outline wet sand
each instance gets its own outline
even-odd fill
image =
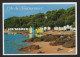
[[[39,45],[41,48],[37,50],[34,50],[29,53],[34,54],[76,54],[76,48],[75,47],[73,48],[67,48],[60,46],[62,45],[56,46],[51,46],[50,47],[49,42],[36,42],[32,44],[37,45]],[[45,53],[36,53],[38,52],[41,51]],[[59,51],[58,50],[57,52],[58,48],[63,49]]]

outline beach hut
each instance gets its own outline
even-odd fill
[[[25,28],[21,28],[22,32],[24,29]]]
[[[76,29],[77,28],[73,28],[75,32]]]
[[[47,27],[44,27],[44,31],[48,30],[47,29]]]
[[[59,31],[61,31],[61,27],[59,27]]]
[[[72,30],[72,26],[70,26],[70,32]]]
[[[55,27],[55,30],[58,30],[58,27]]]
[[[70,30],[70,26],[69,25],[65,26],[68,27],[66,29],[67,31]]]
[[[59,27],[59,31],[63,30],[61,29],[63,28]]]
[[[52,29],[49,27],[48,27],[47,26],[48,30]]]
[[[20,29],[23,30],[23,28]]]
[[[69,28],[73,26],[72,25],[70,26],[69,27]]]
[[[18,30],[18,28],[15,29]]]
[[[40,27],[40,33],[43,33],[43,29],[44,28]]]
[[[19,28],[20,32],[23,28]]]
[[[28,30],[28,28],[25,29]]]
[[[16,28],[13,29],[16,30]]]
[[[40,28],[38,28],[37,31],[37,33],[40,33]]]
[[[9,31],[11,31],[11,28],[9,28]]]
[[[30,33],[32,33],[32,27],[30,25],[29,32]]]
[[[54,27],[54,30],[58,30],[58,27]]]
[[[25,28],[22,29],[25,30]]]
[[[17,28],[14,29],[17,30]]]
[[[18,30],[20,31],[22,29],[19,28]]]
[[[9,28],[9,31],[11,31],[11,28]]]
[[[11,32],[11,27],[10,30]]]
[[[32,33],[34,33],[34,26],[32,26]]]
[[[10,29],[14,30],[14,28],[12,28]]]
[[[37,33],[37,29],[35,29],[35,33]]]
[[[67,29],[70,29],[70,27],[71,26],[67,25]]]
[[[77,29],[75,28],[70,29],[73,31],[74,31]]]
[[[64,27],[61,27],[62,32],[64,29]]]
[[[43,31],[42,27],[38,27],[40,28],[35,29],[35,33],[43,33]]]
[[[21,30],[24,30],[24,28],[21,28]]]
[[[66,28],[68,27],[64,26],[64,30],[68,29]]]

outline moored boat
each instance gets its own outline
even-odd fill
[[[24,33],[21,35],[29,35],[29,33]]]

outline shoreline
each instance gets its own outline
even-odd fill
[[[34,45],[38,45],[42,48],[38,49],[29,51],[24,50],[26,51],[20,51],[23,52],[31,54],[76,54],[76,47],[71,48],[67,48],[60,46],[62,45],[54,46],[50,46],[49,43],[51,42],[46,42],[42,41],[44,42],[34,42],[36,43],[32,42],[30,44]],[[63,50],[58,51],[59,48]],[[37,53],[40,52],[42,53]]]
[[[40,49],[32,50],[29,52],[30,54],[76,54],[76,47],[74,46],[74,47],[70,47],[69,48],[66,46],[66,47],[64,47],[62,46],[63,44],[62,44],[64,42],[64,40],[71,41],[71,39],[70,38],[61,38],[59,39],[59,38],[55,38],[55,39],[53,39],[53,41],[51,41],[52,40],[52,38],[49,38],[55,35],[59,36],[58,35],[63,33],[63,31],[61,33],[57,31],[54,32],[53,34],[51,32],[52,36],[51,35],[45,35],[45,36],[42,36],[42,38],[39,37],[39,38],[33,38],[30,40],[30,39],[28,39],[23,42],[26,42],[32,44],[32,45],[39,45]],[[59,45],[56,46],[56,45],[53,45],[51,46],[50,43],[52,43],[52,42],[55,41],[55,39],[56,39],[56,42],[58,40],[61,41],[60,43],[62,43]],[[73,32],[67,31],[68,33],[64,32],[65,36],[67,34],[69,35],[73,34]],[[22,52],[28,52],[26,49],[26,48],[23,47],[22,49],[25,49],[24,51],[22,50]],[[45,38],[45,40],[43,41],[40,40],[43,39],[44,37],[48,37],[48,39]],[[72,40],[75,40],[75,37],[74,37],[75,35],[72,36]],[[70,45],[74,45],[70,43],[70,45],[68,44],[69,47]],[[60,51],[57,51],[58,49],[61,49]],[[46,33],[48,34],[47,32],[49,32],[48,30]],[[62,40],[62,41],[60,39],[64,39],[64,40]],[[55,33],[55,32],[58,32],[58,33]],[[33,42],[32,40],[34,40]],[[59,44],[58,42],[57,44]],[[48,40],[50,40],[48,41]],[[26,47],[28,47],[26,46]],[[45,33],[45,32],[44,33]],[[48,36],[49,36],[49,37]],[[61,36],[62,37],[62,36]],[[27,41],[28,40],[28,41]],[[55,43],[56,44],[56,43]]]
[[[18,33],[18,34],[27,32],[29,31],[9,31],[5,29],[4,32],[5,33]]]
[[[34,45],[39,45],[41,48],[40,49],[31,51],[30,53],[35,54],[75,54],[76,47],[72,48],[67,48],[60,46],[62,45],[56,46],[50,46],[49,43],[51,42],[37,42],[35,43],[31,43]],[[61,48],[63,50],[58,51],[57,52],[58,48]],[[45,53],[36,53],[38,52],[41,51]]]
[[[32,54],[76,54],[76,47],[70,48],[63,47],[62,45],[54,46],[50,46],[50,43],[52,42],[48,42],[36,40],[34,40],[38,42],[27,42],[33,45],[40,45],[38,46],[42,48],[39,49],[30,51],[31,52],[28,52],[25,50],[26,51],[22,51],[20,52],[24,52]],[[70,35],[76,32],[74,31],[57,31],[52,30],[44,32],[41,34],[47,34],[45,35],[49,34],[54,35],[59,35],[61,34],[68,35],[66,34]],[[10,31],[6,30],[6,31],[3,32],[5,33],[24,33],[26,31]],[[63,50],[57,51],[59,48]],[[23,47],[22,47],[23,49],[25,48]],[[42,53],[37,53],[40,52]],[[27,47],[27,46],[26,45],[26,47]]]
[[[54,35],[63,34],[67,34],[69,35],[76,32],[74,31],[58,31],[51,30],[47,31],[40,34],[46,34],[44,35],[50,34]],[[20,33],[18,34],[27,32],[29,31],[9,31],[5,29],[4,32],[5,33]]]

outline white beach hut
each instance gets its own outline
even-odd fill
[[[58,30],[58,27],[54,27],[54,30]]]
[[[14,29],[17,30],[17,28]]]
[[[15,30],[13,28],[10,29]]]
[[[16,28],[13,29],[16,30]]]
[[[56,30],[59,30],[58,26],[57,28],[56,26]]]
[[[70,27],[71,26],[67,25],[67,29],[70,29]]]
[[[24,30],[24,28],[21,29]]]
[[[17,28],[16,29],[17,31]]]
[[[24,28],[21,29],[24,30]]]
[[[19,32],[19,28],[17,28],[18,30]]]
[[[72,30],[72,26],[70,26],[70,32]]]
[[[25,28],[22,29],[25,30]]]
[[[23,28],[20,29],[23,30]]]
[[[64,30],[64,27],[61,27],[61,30]]]
[[[72,31],[75,31],[76,29],[77,28],[72,28]]]
[[[68,29],[66,28],[68,27],[64,26],[64,30]]]
[[[22,29],[19,28],[18,30],[20,31]]]
[[[44,31],[48,30],[47,29],[47,27],[44,27]]]
[[[60,31],[62,31],[62,27],[60,27]]]
[[[28,30],[28,28],[25,29]]]
[[[61,29],[63,28],[59,27],[59,31],[63,30]]]
[[[18,30],[18,28],[15,29]]]
[[[49,27],[48,27],[47,26],[48,30],[52,29]]]

